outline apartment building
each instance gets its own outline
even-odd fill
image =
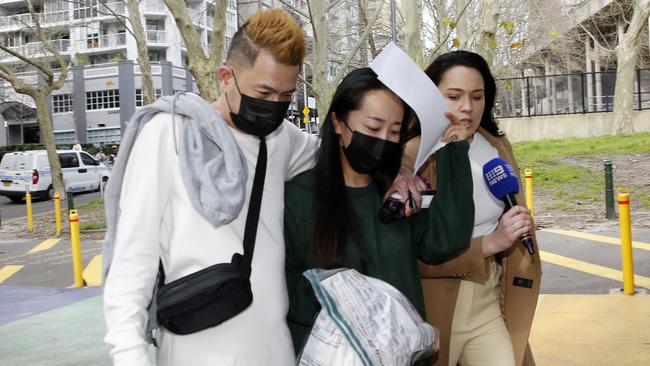
[[[124,2],[112,0],[35,0],[34,4],[41,27],[47,33],[52,45],[70,65],[68,77],[63,87],[53,92],[49,99],[56,142],[63,144],[71,143],[75,140],[102,145],[119,142],[123,125],[142,104],[141,73],[137,61],[137,45],[120,18],[128,13]],[[180,90],[197,91],[187,67],[186,48],[173,18],[162,0],[142,0],[139,5],[152,65],[153,81],[156,96],[169,95]],[[16,93],[8,82],[1,80],[0,88],[0,145],[27,143],[38,143],[40,139],[33,99]],[[0,0],[0,42],[27,57],[44,57],[43,44],[36,39],[28,29],[34,23],[24,0]],[[202,0],[186,0],[187,8],[206,50],[211,38],[215,2]],[[230,0],[226,12],[225,49],[237,28],[237,3]],[[0,51],[0,62],[14,68],[21,68],[21,61],[8,53]],[[38,84],[40,76],[33,70],[27,69],[20,73],[20,79],[31,84]]]

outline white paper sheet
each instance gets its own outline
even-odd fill
[[[417,157],[413,168],[415,172],[424,164],[429,156],[445,145],[440,139],[444,131],[449,125],[449,121],[443,114],[449,109],[439,90],[427,75],[398,46],[391,42],[383,50],[368,66],[378,75],[379,80],[383,83],[410,106],[416,112],[421,124],[421,142]]]

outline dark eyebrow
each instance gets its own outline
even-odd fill
[[[261,84],[256,85],[256,88],[273,93],[294,93],[296,89],[295,88],[295,87],[289,91],[280,91],[266,84],[263,83]]]
[[[458,88],[447,88],[446,91],[453,91],[462,92],[465,90]],[[477,89],[472,91],[469,93],[480,92],[478,91],[484,92],[484,89]]]
[[[382,118],[368,115],[367,115],[366,114],[366,118],[376,121],[384,123],[387,121],[383,119]],[[402,123],[402,121],[395,121],[396,123],[401,125]]]

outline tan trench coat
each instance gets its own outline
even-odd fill
[[[489,273],[488,261],[482,254],[482,236],[472,239],[469,249],[459,256],[440,265],[428,265],[420,262],[420,269],[428,322],[439,329],[441,334],[440,349],[435,359],[434,366],[447,366],[452,320],[461,279],[479,283],[487,280]],[[532,258],[522,244],[515,243],[505,254],[502,260],[503,272],[501,280],[501,310],[511,336],[517,365],[530,366],[535,364],[528,342],[529,335],[540,289],[541,269],[539,251]],[[519,171],[510,144],[505,136],[496,137],[481,128],[477,131],[498,150],[500,157],[508,162],[517,173]],[[420,138],[417,137],[406,143],[401,165],[412,169],[419,148]],[[435,158],[430,158],[420,170],[420,174],[430,179],[434,188],[436,183]],[[517,196],[517,204],[525,206],[525,200],[521,191]],[[534,233],[532,233],[535,248],[538,248]]]

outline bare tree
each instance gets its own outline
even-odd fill
[[[335,22],[328,22],[328,18],[332,17],[337,18],[344,17],[351,7],[346,6],[344,10],[342,5],[351,5],[342,0],[333,0],[328,4],[321,0],[308,0],[307,12],[297,9],[285,0],[280,0],[290,11],[306,20],[310,24],[313,35],[313,40],[311,56],[311,62],[306,62],[311,69],[312,82],[308,84],[316,98],[317,110],[324,114],[328,109],[335,90],[340,81],[344,77],[360,49],[365,46],[374,26],[378,19],[384,5],[384,0],[372,1],[366,1],[366,9],[370,3],[375,7],[372,17],[365,21],[365,26],[359,36],[355,34],[349,34],[343,37],[339,34],[335,36],[333,30]],[[336,72],[331,75],[327,68],[332,64],[336,64]],[[334,42],[334,39],[346,39],[352,42]],[[342,59],[335,59],[336,54],[345,55]],[[342,52],[332,52],[335,47]],[[344,45],[349,46],[344,50],[340,50]]]
[[[359,14],[361,19],[361,24],[364,29],[368,27],[367,11],[367,7],[363,4],[362,0],[357,0],[357,5],[359,10]],[[376,46],[373,33],[368,35],[368,44],[370,52],[371,57],[373,58],[379,53]]]
[[[453,3],[443,0],[423,0],[423,7],[420,12],[427,15],[429,24],[425,23],[422,26],[422,38],[434,41],[428,49],[424,43],[424,65],[430,64],[435,58],[441,54],[449,51],[453,48],[459,49],[461,48],[466,49],[471,43],[470,35],[471,31],[468,27],[467,22],[462,20],[468,18],[467,12],[472,10],[475,5],[475,1],[471,0],[459,0]],[[410,17],[405,11],[405,21],[407,29],[411,23],[421,21],[417,18],[417,14],[409,11]],[[411,32],[406,32],[407,39],[407,43],[411,43],[408,38],[416,35]],[[477,17],[470,17],[474,19]]]
[[[402,9],[405,21],[405,28],[407,48],[407,53],[416,64],[422,68],[426,66],[424,63],[424,58],[423,45],[421,35],[422,13],[419,8],[417,1],[413,0],[414,1],[407,1],[402,3]]]
[[[497,46],[497,34],[499,18],[499,12],[498,5],[496,0],[484,0],[481,5],[480,16],[479,15],[480,23],[477,34],[479,35],[479,41],[476,50],[477,53],[483,56],[490,66],[493,62]]]
[[[634,128],[632,122],[634,73],[640,47],[640,39],[641,33],[647,25],[650,14],[650,0],[636,0],[634,3],[634,13],[626,31],[624,28],[623,19],[621,19],[619,35],[620,39],[616,48],[617,62],[617,72],[614,101],[614,135],[630,135],[634,133]]]
[[[68,74],[67,64],[57,49],[50,35],[41,26],[41,19],[35,10],[32,0],[25,0],[31,17],[31,23],[26,26],[25,33],[33,35],[38,41],[36,45],[41,57],[34,57],[25,51],[21,52],[20,48],[9,47],[0,41],[0,50],[14,57],[23,62],[22,69],[26,66],[31,69],[35,69],[43,81],[39,84],[33,85],[22,80],[15,69],[4,63],[0,63],[0,77],[10,83],[17,93],[30,96],[35,102],[37,119],[42,140],[46,148],[51,171],[54,190],[64,198],[66,193],[59,159],[57,154],[52,122],[48,106],[48,97],[53,90],[59,89],[63,86]],[[52,56],[60,69],[57,76],[50,65]]]
[[[139,7],[142,0],[122,0],[125,2],[128,12],[128,19],[130,27],[125,27],[133,36],[136,42],[138,55],[137,60],[141,70],[142,80],[142,86],[143,100],[144,104],[149,104],[154,102],[153,82],[151,66],[148,47],[143,25],[141,19],[141,15]]]
[[[190,16],[188,10],[187,5],[184,0],[163,0],[174,17],[175,21],[186,47],[190,71],[194,77],[201,96],[208,101],[211,102],[217,99],[219,95],[219,83],[217,69],[223,61],[224,38],[225,26],[225,16],[228,0],[214,0],[215,8],[213,19],[213,27],[210,41],[208,46],[207,55],[202,42]]]
[[[616,80],[614,98],[614,124],[611,132],[616,135],[628,135],[634,133],[632,121],[634,85],[634,77],[643,38],[643,30],[647,29],[648,17],[650,13],[650,0],[632,0],[613,3],[596,14],[591,16],[586,20],[574,22],[571,29],[565,32],[551,31],[550,35],[556,43],[565,42],[572,42],[582,45],[582,51],[586,47],[588,55],[593,51],[594,55],[587,57],[586,68],[587,72],[595,71],[595,81],[588,80],[587,91],[587,98],[591,105],[592,84],[595,84],[596,91],[594,97],[598,110],[602,101],[602,94],[599,71],[601,67],[610,68],[616,68]],[[575,57],[584,59],[584,53],[579,54]],[[595,49],[591,50],[591,41]],[[591,63],[592,57],[594,61],[593,67]]]
[[[151,65],[149,57],[149,51],[141,14],[140,9],[143,0],[98,0],[96,7],[97,14],[114,17],[135,40],[137,48],[137,61],[141,71],[142,85],[143,104],[149,104],[155,101],[153,86],[153,81]],[[88,0],[66,0],[73,4],[86,5]],[[124,6],[127,10],[127,15],[120,14],[124,11],[115,8],[118,4]]]

